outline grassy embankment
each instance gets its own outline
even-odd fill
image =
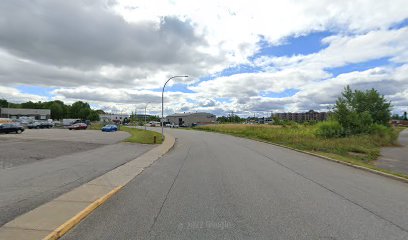
[[[395,128],[390,134],[372,135],[360,135],[338,138],[323,138],[315,135],[316,126],[305,126],[301,125],[289,126],[257,125],[231,124],[220,124],[218,125],[211,125],[196,127],[195,129],[207,131],[216,132],[242,137],[274,143],[318,154],[342,161],[390,173],[390,171],[377,168],[372,162],[380,156],[380,147],[396,145],[396,138],[398,134],[404,128]],[[395,174],[407,178],[408,177],[400,174]]]
[[[152,131],[126,127],[124,126],[120,126],[120,131],[125,131],[132,135],[128,138],[123,141],[126,142],[134,143],[149,144],[153,144],[154,142],[154,136],[156,136],[156,143],[160,144],[161,142],[162,144],[161,134],[157,132]],[[89,127],[88,129],[91,130],[101,130],[101,128],[105,125],[97,123],[92,123]]]
[[[89,124],[87,129],[90,130],[101,130],[101,129],[104,125],[105,124],[95,123],[91,123],[90,126]]]

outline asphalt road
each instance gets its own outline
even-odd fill
[[[376,161],[376,165],[379,167],[390,170],[395,172],[404,174],[408,175],[408,129],[406,129],[400,133],[398,140],[400,146],[396,147],[386,147],[381,149],[381,154],[380,158]]]
[[[104,133],[97,131],[72,131],[59,129],[41,130],[29,130],[19,135],[0,135],[0,164],[0,179],[0,226],[20,215],[58,196],[99,176],[116,167],[136,158],[153,147],[152,145],[147,145],[123,143],[115,143],[129,136],[126,132]]]
[[[254,141],[213,133],[179,130],[167,130],[177,137],[176,147],[134,179],[120,192],[96,210],[62,239],[197,239],[364,239],[375,240],[408,239],[408,184],[346,166],[293,151]]]

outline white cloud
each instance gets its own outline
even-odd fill
[[[326,109],[346,84],[359,88],[377,88],[397,104],[398,109],[402,108],[406,98],[408,51],[408,27],[393,30],[389,27],[408,18],[407,0],[386,1],[351,0],[335,1],[328,0],[250,1],[218,1],[212,0],[201,2],[159,0],[155,1],[145,0],[97,0],[81,2],[71,1],[30,1],[7,0],[0,3],[0,71],[1,97],[32,100],[44,97],[21,93],[15,87],[22,85],[50,87],[55,88],[53,98],[67,101],[84,100],[104,109],[124,109],[129,112],[136,108],[144,108],[145,102],[152,101],[151,110],[159,114],[161,93],[156,92],[167,78],[174,74],[189,74],[190,78],[177,80],[191,85],[187,87],[196,93],[168,92],[167,112],[204,110],[216,112],[233,111],[248,115],[253,111],[263,112],[289,110]],[[322,40],[323,50],[312,54],[278,57],[264,54],[253,61],[249,58],[260,52],[260,39],[265,40],[272,45],[286,44],[288,37],[304,36],[317,31],[329,31],[334,34]],[[374,60],[380,58],[390,58],[390,64],[360,72],[356,71],[333,77],[327,69]],[[257,73],[240,73],[220,77],[219,71],[241,64],[259,67],[263,70]],[[280,98],[262,97],[262,93],[278,93],[290,89],[299,89],[295,96]],[[218,77],[212,80],[194,84],[198,79],[210,75]],[[228,101],[217,101],[224,97]]]
[[[254,61],[255,65],[265,67],[272,65],[276,67],[290,67],[316,69],[321,69],[339,67],[354,63],[364,62],[386,57],[390,57],[392,61],[402,62],[408,49],[408,45],[406,39],[408,39],[408,27],[395,30],[378,30],[372,31],[362,34],[349,36],[347,35],[333,35],[322,40],[327,47],[316,53],[305,55],[285,56],[281,57],[267,56],[262,56]]]
[[[195,24],[197,32],[203,33],[209,44],[209,48],[216,52],[221,50],[228,54],[231,63],[242,63],[247,61],[247,57],[252,55],[258,48],[256,44],[261,35],[271,43],[278,43],[288,36],[300,36],[314,31],[329,30],[359,33],[381,29],[385,30],[390,26],[407,18],[408,10],[404,7],[407,1],[401,0],[390,2],[386,1],[349,0],[337,1],[326,0],[286,1],[237,1],[233,0],[221,1],[211,0],[192,4],[189,0],[171,1],[165,0],[157,1],[141,0],[137,1],[125,0],[119,0],[114,9],[121,14],[130,22],[136,22],[154,19],[158,22],[161,16],[178,16],[185,19],[189,19]]]
[[[189,88],[197,92],[204,93],[208,96],[213,95],[241,99],[258,96],[263,92],[273,92],[278,93],[292,88],[301,90],[287,102],[287,108],[293,111],[305,110],[313,108],[323,110],[327,109],[327,105],[333,104],[336,98],[342,90],[344,86],[349,85],[362,89],[375,88],[392,99],[393,95],[403,90],[402,86],[408,86],[407,65],[397,67],[392,63],[396,57],[402,62],[399,56],[408,52],[408,45],[406,41],[408,37],[408,27],[395,30],[377,30],[352,36],[334,35],[323,40],[327,47],[316,53],[305,55],[286,56],[282,57],[264,56],[254,60],[254,65],[263,67],[264,71],[259,73],[246,73],[236,74],[226,77],[219,77],[199,84]],[[334,77],[326,70],[331,68],[347,66],[349,64],[364,62],[386,57],[390,58],[391,63],[387,66],[373,68],[366,71],[355,71]],[[272,102],[280,102],[282,99],[271,99],[270,109],[276,109]],[[399,102],[395,102],[396,108],[400,107]]]
[[[0,99],[7,97],[6,99],[11,102],[18,103],[20,103],[30,101],[36,102],[41,101],[46,101],[48,100],[47,97],[39,96],[38,95],[22,93],[22,92],[14,88],[10,87],[0,86]]]

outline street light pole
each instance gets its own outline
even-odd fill
[[[150,102],[148,102],[145,106],[144,122],[144,126],[145,130],[147,130],[146,127],[147,122],[146,121],[146,111],[147,107]]]
[[[163,123],[164,115],[164,90],[166,86],[166,85],[171,79],[176,78],[186,78],[189,76],[185,75],[183,76],[173,76],[168,79],[165,83],[162,90],[162,116],[160,122],[161,122],[162,138],[162,142],[164,139],[164,127],[163,129],[164,121]]]

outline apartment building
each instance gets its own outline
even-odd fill
[[[274,118],[276,117],[282,120],[293,121],[298,122],[317,121],[323,121],[328,119],[329,112],[317,112],[313,110],[309,110],[311,111],[300,113],[293,113],[289,112],[287,113],[273,113],[272,116]]]

